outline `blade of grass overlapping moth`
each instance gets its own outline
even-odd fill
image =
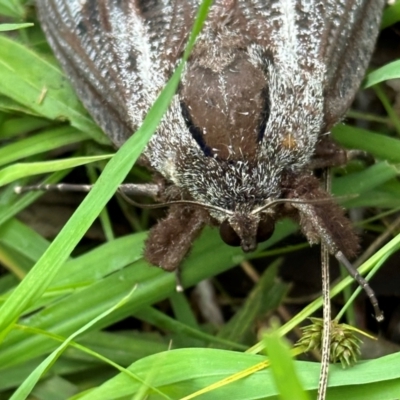
[[[339,124],[333,129],[332,133],[335,140],[348,149],[354,149],[363,150],[371,154],[375,157],[382,160],[387,160],[394,163],[400,163],[400,140],[395,138],[389,137],[375,132],[352,126]]]
[[[59,68],[23,45],[4,36],[0,36],[0,64],[2,73],[0,75],[0,92],[40,115],[50,119],[68,119],[73,127],[85,132],[98,142],[106,144],[111,143],[90,118],[75,94],[72,88],[67,82],[64,75]],[[43,101],[39,101],[43,88],[49,88]]]
[[[129,303],[101,321],[101,326],[97,326],[96,329],[108,326],[130,316],[144,307],[167,298],[175,289],[175,278],[173,274],[168,274],[156,268],[149,268],[148,264],[141,260],[121,270],[109,275],[99,281],[97,275],[97,280],[89,286],[59,300],[33,315],[29,316],[29,322],[23,320],[26,325],[34,326],[67,336],[73,332],[79,327],[103,311],[120,298],[121,293],[127,292],[131,287],[132,283],[142,283],[133,295]],[[185,285],[190,286],[202,280],[220,273],[237,264],[238,260],[244,259],[241,249],[225,246],[217,239],[219,235],[217,231],[207,228],[195,245],[192,252],[183,266]],[[0,349],[1,368],[27,361],[53,349],[53,345],[42,338],[26,337],[19,332],[12,332]],[[262,247],[265,248],[295,231],[294,223],[281,223],[277,225],[276,231],[270,242],[266,242]],[[98,269],[102,271],[106,268],[102,264],[117,262],[122,255],[112,255],[116,260],[106,257],[99,259]],[[139,253],[142,246],[138,245],[137,250]],[[40,305],[41,301],[37,301],[34,305]]]
[[[129,294],[112,307],[98,316],[71,335],[55,350],[31,373],[12,396],[9,400],[22,400],[27,398],[34,387],[42,376],[52,365],[59,358],[62,353],[75,338],[87,330],[96,323],[126,303],[135,289],[133,289]],[[146,384],[129,371],[123,373],[127,373],[131,378],[140,380],[142,384]],[[152,389],[160,395],[164,395],[153,387]],[[164,396],[162,397],[168,398],[168,396]]]
[[[27,157],[42,153],[75,143],[79,143],[89,139],[89,136],[67,125],[66,127],[56,128],[49,129],[49,130],[10,144],[2,146],[0,149],[0,166],[8,164]]]
[[[400,233],[388,243],[380,249],[367,261],[358,268],[358,271],[363,275],[373,269],[377,262],[378,264],[382,258],[393,254],[400,249]],[[284,335],[291,331],[296,326],[309,317],[322,306],[322,299],[318,298],[311,303],[289,321],[280,328],[279,329],[280,334]],[[344,287],[354,283],[353,278],[349,276],[337,284],[332,288],[330,294],[332,298],[342,291]],[[257,353],[263,350],[263,346],[261,341],[247,351],[251,354]]]
[[[368,88],[373,86],[384,81],[394,79],[398,79],[400,76],[400,60],[396,60],[383,66],[380,68],[368,74],[364,82],[363,87]]]
[[[103,155],[79,157],[64,159],[58,159],[53,161],[49,161],[26,163],[15,163],[0,170],[0,186],[3,186],[17,180],[31,176],[43,174],[72,168],[94,162],[109,159],[113,157],[113,155]]]
[[[0,32],[10,31],[22,29],[27,28],[34,26],[34,24],[32,23],[23,23],[17,24],[7,23],[3,23],[5,24],[0,24]]]
[[[120,149],[115,156],[107,165],[96,184],[40,260],[24,280],[8,299],[0,310],[0,330],[5,329],[31,304],[41,296],[66,259],[121,183],[144,148],[157,126],[168,106],[177,88],[183,67],[183,63],[188,57],[195,40],[196,35],[200,30],[211,1],[203,1],[184,55],[183,60],[155,103],[148,113],[141,127]]]
[[[276,309],[283,300],[288,290],[288,285],[282,282],[277,281],[277,275],[278,269],[283,260],[279,259],[270,264],[250,293],[245,302],[235,314],[219,331],[217,335],[218,338],[228,339],[230,341],[240,343],[253,343],[255,338],[254,329],[254,323],[256,319],[263,315],[267,315],[271,311]]]
[[[34,202],[38,198],[43,195],[43,192],[30,192],[25,195],[21,196],[14,195],[18,198],[11,204],[7,204],[6,206],[0,207],[0,226],[15,216],[21,211]],[[65,177],[71,170],[63,170],[54,173],[45,179],[42,183],[48,183],[50,184],[57,183]]]

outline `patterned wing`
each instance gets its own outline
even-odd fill
[[[181,53],[192,24],[197,1],[172,0],[36,0],[38,12],[43,29],[54,52],[75,88],[79,97],[94,119],[115,144],[119,146],[136,130],[171,73],[174,66]]]
[[[320,60],[326,66],[326,77],[322,83],[324,91],[324,130],[328,130],[341,119],[351,104],[363,78],[371,56],[379,29],[382,11],[386,1],[382,0],[237,0],[246,20],[247,31],[252,35],[255,41],[261,45],[278,60],[290,68],[291,61],[295,60],[302,69],[312,72]]]
[[[328,131],[345,113],[351,104],[364,76],[371,57],[379,29],[381,17],[386,0],[324,0],[325,18],[326,22],[321,47],[321,53],[327,67],[327,75],[325,85],[325,123]]]

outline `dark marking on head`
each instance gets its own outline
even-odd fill
[[[260,142],[263,139],[266,127],[270,113],[269,89],[269,88],[267,86],[263,88],[262,92],[262,96],[264,100],[264,105],[263,110],[260,116],[260,122],[259,127],[258,136],[257,140]]]
[[[206,145],[203,134],[202,130],[197,126],[193,124],[192,117],[191,117],[189,108],[187,106],[184,101],[181,101],[180,103],[183,116],[189,131],[192,136],[202,150],[205,156],[212,156],[212,149],[208,146]]]

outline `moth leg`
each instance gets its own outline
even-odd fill
[[[375,295],[368,283],[358,272],[348,260],[352,258],[357,254],[358,248],[358,239],[353,229],[349,220],[345,217],[344,212],[332,199],[332,202],[319,202],[307,203],[308,200],[326,199],[330,195],[320,187],[319,182],[314,176],[309,175],[305,175],[296,178],[294,183],[289,193],[289,197],[306,200],[304,203],[291,203],[291,207],[297,208],[300,219],[300,225],[303,232],[311,244],[323,242],[327,248],[330,254],[334,255],[336,259],[344,265],[349,273],[364,290],[370,300],[375,312],[375,316],[378,321],[383,321],[383,315],[380,309]]]
[[[369,153],[365,151],[361,150],[354,149],[352,150],[348,150],[346,151],[347,159],[348,161],[353,160],[359,160],[363,162],[368,166],[373,165],[375,161],[373,156]]]
[[[193,242],[201,232],[208,219],[206,211],[197,208],[174,205],[170,207],[169,213],[166,218],[160,221],[150,230],[148,238],[145,245],[144,256],[147,261],[154,265],[158,266],[167,271],[177,271],[177,290],[181,292],[182,286],[179,281],[180,277],[179,265],[180,266],[184,258],[190,250]]]
[[[356,159],[363,161],[368,165],[372,165],[374,161],[373,157],[368,153],[364,151],[355,149],[349,150],[344,149],[334,142],[329,136],[326,135],[322,137],[317,143],[314,156],[310,164],[310,169],[319,169],[346,165],[348,161]]]
[[[364,277],[360,275],[358,271],[347,259],[341,251],[335,253],[335,257],[346,269],[350,275],[360,286],[365,292],[371,303],[373,307],[375,316],[377,321],[379,322],[383,321],[384,317],[382,312],[379,307],[378,301],[374,292],[369,285],[368,281],[366,281]]]
[[[92,189],[93,185],[87,184],[73,184],[62,183],[58,184],[44,184],[21,186],[15,186],[14,191],[18,194],[30,191],[48,191],[71,192],[88,192]],[[118,189],[120,191],[127,195],[140,196],[148,196],[153,198],[157,197],[159,193],[161,188],[158,184],[147,183],[143,184],[129,184],[121,184]]]
[[[346,150],[342,148],[333,141],[328,135],[323,135],[319,140],[316,145],[314,156],[310,164],[310,169],[318,169],[341,166],[346,164],[348,160],[347,154]]]

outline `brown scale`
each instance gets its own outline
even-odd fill
[[[266,91],[267,81],[262,71],[251,64],[246,53],[242,50],[222,46],[212,69],[208,60],[210,56],[196,58],[196,63],[189,63],[184,85],[181,95],[189,111],[192,123],[201,130],[204,143],[221,159],[249,159],[256,155],[258,147],[260,127],[266,107]],[[195,53],[205,51],[200,44]],[[221,39],[230,42],[230,38]],[[221,66],[225,60],[225,65]],[[226,60],[230,60],[229,64]]]

